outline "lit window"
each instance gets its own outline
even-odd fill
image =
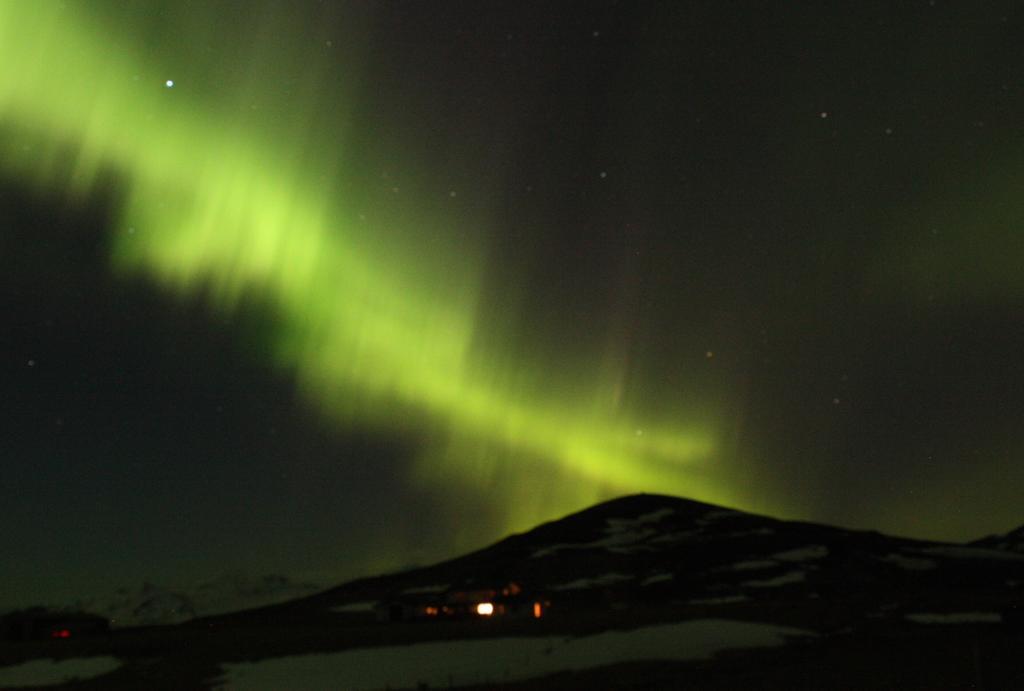
[[[477,604],[476,611],[480,616],[491,616],[494,612],[494,605],[488,602]]]

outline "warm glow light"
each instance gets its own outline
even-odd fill
[[[533,605],[533,614],[534,618],[540,618],[542,615],[542,606],[540,602],[535,602]]]
[[[484,602],[477,605],[476,610],[479,615],[484,616],[491,616],[494,612],[494,606],[492,603],[488,603]]]

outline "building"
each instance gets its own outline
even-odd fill
[[[517,582],[509,582],[494,587],[475,585],[469,587],[449,589],[441,593],[399,596],[379,606],[377,610],[378,619],[384,621],[431,620],[436,619],[508,618],[535,619],[543,617],[550,606],[550,600],[535,593],[528,593]]]

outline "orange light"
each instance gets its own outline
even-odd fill
[[[491,616],[494,612],[494,604],[487,602],[477,604],[476,611],[478,615],[485,616]]]
[[[425,612],[427,615],[434,616],[438,614],[438,608],[435,606],[428,606],[425,608]]]
[[[543,612],[542,610],[542,606],[540,602],[534,602],[533,607],[533,614],[534,618],[540,618]]]

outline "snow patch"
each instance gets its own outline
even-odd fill
[[[72,658],[62,660],[50,659],[38,659],[7,667],[0,667],[0,686],[5,688],[23,686],[38,686],[62,684],[77,680],[84,680],[107,674],[121,667],[121,661],[113,657],[96,657]]]
[[[802,571],[792,571],[770,579],[749,581],[741,583],[742,586],[751,587],[775,587],[789,584],[802,582],[806,580],[806,572]]]
[[[535,551],[530,558],[545,557],[563,550],[602,549],[617,553],[628,554],[640,551],[651,551],[655,550],[648,544],[643,544],[659,536],[659,531],[647,526],[656,523],[673,514],[676,510],[669,508],[664,508],[632,518],[606,518],[605,537],[586,543],[572,543],[551,545]]]
[[[365,601],[363,602],[355,602],[331,608],[329,611],[337,613],[362,613],[373,612],[378,604],[378,601]]]
[[[809,631],[772,625],[716,619],[706,619],[647,627],[626,631],[609,631],[587,637],[524,637],[446,641],[374,648],[361,648],[327,654],[294,656],[222,665],[224,675],[214,683],[217,688],[245,691],[273,691],[292,687],[299,678],[307,691],[347,689],[354,691],[387,688],[449,688],[463,685],[520,682],[561,672],[597,668],[630,661],[678,661],[707,659],[724,650],[778,646],[785,644],[787,637],[815,635]]]
[[[564,584],[552,586],[552,590],[564,590],[583,589],[608,586],[626,581],[633,580],[633,576],[630,576],[617,573],[609,573],[599,576],[579,579]]]
[[[641,515],[634,519],[624,519],[612,518],[606,519],[606,538],[593,542],[592,546],[604,548],[614,552],[629,553],[639,550],[648,550],[652,548],[639,544],[657,535],[659,531],[646,526],[658,522],[675,513],[674,509],[665,508]]]
[[[914,551],[921,553],[945,557],[960,558],[998,559],[1009,560],[1024,560],[1024,554],[1019,554],[991,549],[961,546],[942,546],[936,547],[921,548]]]
[[[748,601],[751,599],[747,596],[743,595],[730,595],[732,596],[727,596],[689,600],[686,604],[695,605],[712,605],[731,604]]]
[[[653,529],[642,529],[640,530],[624,530],[610,534],[607,538],[591,543],[591,547],[602,548],[614,553],[629,554],[641,551],[654,551],[653,547],[643,543],[653,536],[657,535],[657,531]]]
[[[638,527],[643,525],[660,522],[662,520],[675,513],[674,509],[668,508],[664,508],[638,516],[635,518],[610,518],[606,519],[606,533],[615,533],[634,530]]]
[[[713,521],[742,515],[741,512],[727,509],[717,509],[706,512],[703,516],[702,519],[706,521]]]
[[[822,545],[810,545],[798,548],[774,554],[769,558],[782,561],[797,561],[818,560],[827,557],[828,553],[828,548]]]
[[[636,523],[655,523],[660,521],[675,513],[675,509],[666,507],[638,516],[635,520]]]
[[[775,533],[774,529],[766,527],[758,529],[743,531],[728,534],[726,537],[733,538],[753,536],[757,536],[774,535]]]
[[[915,613],[905,615],[905,619],[916,623],[927,624],[949,624],[972,623],[999,623],[1003,620],[1001,614],[988,612],[961,612],[957,613]]]
[[[664,533],[650,539],[648,542],[652,544],[671,543],[681,542],[699,536],[700,533],[693,531],[679,531],[681,532]]]
[[[535,551],[530,556],[530,558],[540,558],[549,556],[563,550],[586,549],[588,544],[561,543],[545,547]]]
[[[648,586],[657,583],[670,581],[674,579],[674,574],[665,572],[657,573],[650,576],[643,580],[640,584],[642,586]]]

